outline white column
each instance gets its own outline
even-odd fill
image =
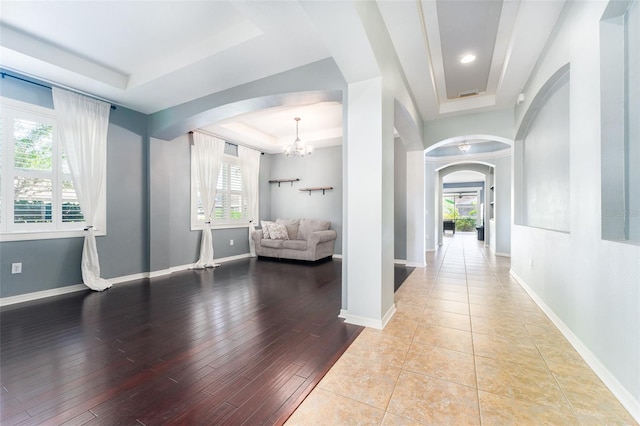
[[[436,206],[437,228],[438,237],[437,235],[438,246],[442,246],[443,244],[443,188],[443,181],[440,170],[437,173],[437,185],[436,192],[437,196],[435,206]]]
[[[489,225],[489,219],[491,206],[490,205],[490,193],[491,189],[490,188],[492,184],[490,182],[490,173],[485,174],[485,178],[484,197],[482,201],[484,205],[484,247],[490,247],[491,236],[492,232]],[[478,200],[480,200],[480,196],[478,191]],[[490,248],[495,251],[495,246]]]
[[[438,229],[437,225],[438,209],[438,204],[436,200],[438,174],[435,170],[433,163],[425,163],[423,157],[424,173],[424,199],[425,207],[424,211],[425,229],[425,251],[434,251],[438,242]]]
[[[348,96],[347,165],[347,237],[348,241],[346,257],[348,264],[346,281],[347,291],[347,303],[340,316],[350,323],[377,328],[382,328],[395,312],[393,257],[394,241],[393,154],[393,97],[385,90],[382,77],[350,84]]]
[[[432,212],[427,211],[425,207],[425,172],[424,151],[411,151],[406,153],[406,194],[407,234],[406,238],[407,242],[407,266],[422,267],[426,266],[425,257],[425,251],[426,239],[435,237],[427,234],[425,223],[430,219],[433,220]]]

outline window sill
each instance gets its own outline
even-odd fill
[[[250,227],[248,223],[244,224],[221,224],[212,226],[212,230],[227,229],[246,228]],[[203,229],[203,225],[197,224],[199,225],[193,225],[192,223],[191,227],[191,231],[196,231],[201,230]]]
[[[621,244],[631,246],[640,246],[640,240],[630,240],[618,239],[602,238],[602,240],[610,243]]]
[[[71,229],[67,230],[45,231],[30,231],[32,232],[25,231],[7,232],[0,234],[0,242],[25,241],[51,239],[77,238],[84,237],[85,234],[83,229]],[[94,231],[94,236],[105,236],[107,232],[99,230]]]

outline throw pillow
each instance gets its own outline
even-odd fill
[[[294,240],[297,239],[298,234],[298,230],[300,223],[300,219],[284,219],[278,218],[275,223],[279,223],[285,225],[287,229],[288,239]]]
[[[310,237],[313,232],[329,230],[331,225],[331,221],[323,220],[308,219],[302,218],[300,224],[298,235],[298,239],[302,240],[306,240]]]
[[[263,238],[266,239],[271,239],[270,233],[269,230],[270,225],[272,225],[275,223],[271,221],[261,221],[261,226],[263,233]]]
[[[274,223],[276,224],[270,225],[269,226],[269,232],[271,239],[278,240],[287,240],[289,239],[286,226],[282,224]]]

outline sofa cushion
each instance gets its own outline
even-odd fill
[[[261,221],[261,227],[263,231],[263,238],[266,239],[270,239],[269,226],[275,223],[271,221]]]
[[[262,239],[260,243],[262,246],[270,248],[281,249],[283,246],[283,240],[267,239]]]
[[[276,223],[284,224],[287,229],[288,238],[292,240],[298,239],[297,238],[299,230],[300,219],[285,219],[277,218]]]
[[[300,226],[298,232],[297,239],[302,240],[307,240],[313,232],[320,231],[329,230],[332,222],[324,220],[306,219],[302,218],[300,222]]]
[[[280,223],[276,223],[268,226],[269,230],[270,238],[274,240],[287,240],[289,239],[286,226]]]
[[[303,240],[284,240],[283,243],[282,247],[286,249],[305,250],[307,249],[307,241]]]

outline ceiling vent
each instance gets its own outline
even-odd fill
[[[479,92],[478,89],[472,89],[474,90],[460,91],[459,94],[459,98],[461,98],[478,95]]]

